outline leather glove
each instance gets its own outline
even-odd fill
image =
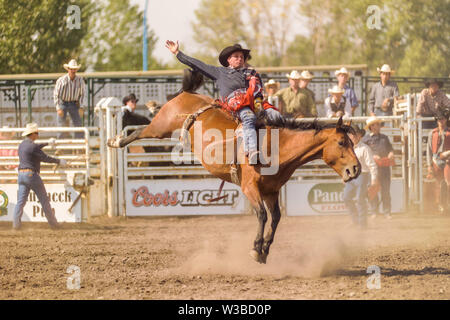
[[[265,110],[265,114],[268,120],[272,122],[279,122],[279,123],[283,124],[285,119],[284,118],[279,111],[276,110],[272,108],[269,108]]]
[[[67,167],[67,161],[64,159],[58,159],[60,160],[59,165],[62,167]]]
[[[48,144],[52,149],[55,149],[56,147],[56,142],[55,138],[50,138]]]

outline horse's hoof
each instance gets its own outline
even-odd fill
[[[118,135],[117,137],[108,139],[107,142],[107,146],[113,148],[119,148],[120,146],[120,138]]]
[[[260,260],[260,255],[256,250],[252,249],[249,253],[250,255],[256,262],[261,263]]]
[[[260,263],[266,264],[267,257],[267,253],[264,253],[260,254]]]

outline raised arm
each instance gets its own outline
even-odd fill
[[[199,60],[186,55],[179,50],[179,45],[178,40],[176,43],[172,41],[168,40],[166,42],[166,46],[177,58],[180,62],[191,67],[192,68],[200,72],[209,78],[216,81],[219,77],[220,71],[220,67],[209,65]]]

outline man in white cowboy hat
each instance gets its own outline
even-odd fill
[[[444,92],[440,90],[443,85],[443,81],[436,79],[430,79],[425,82],[426,88],[422,90],[418,103],[416,111],[420,117],[433,117],[443,110],[450,110],[450,100]],[[424,121],[422,124],[423,128],[428,129],[434,129],[438,124],[434,121]]]
[[[391,197],[390,193],[391,177],[391,166],[394,165],[394,151],[391,143],[389,139],[386,135],[380,133],[382,121],[376,117],[372,116],[366,120],[366,129],[370,129],[370,134],[363,137],[363,142],[371,148],[374,156],[374,159],[378,167],[378,178],[380,186],[382,209],[383,213],[387,219],[391,219]],[[372,214],[372,218],[375,218],[378,213],[379,203],[378,194],[370,202],[370,210]]]
[[[325,104],[326,114],[328,118],[337,117],[341,117],[348,118],[352,116],[352,111],[351,107],[350,102],[345,96],[345,90],[341,88],[337,85],[330,89],[327,91],[332,95],[325,99],[324,106]]]
[[[380,81],[373,85],[370,92],[368,105],[369,111],[370,116],[391,116],[393,113],[394,99],[399,96],[399,91],[398,87],[396,83],[390,80],[391,74],[395,71],[390,68],[390,65],[385,64],[380,68],[376,68],[380,75]]]
[[[18,191],[17,202],[14,213],[13,220],[13,229],[17,230],[21,228],[21,220],[23,213],[23,209],[27,201],[30,190],[34,191],[39,200],[49,224],[53,228],[58,228],[59,225],[52,210],[46,190],[40,175],[40,162],[55,163],[65,167],[68,163],[63,159],[59,159],[48,156],[41,149],[50,143],[37,144],[35,141],[39,135],[38,127],[36,123],[28,123],[22,135],[25,138],[19,146],[18,151],[19,157],[18,180],[19,187]]]
[[[75,74],[82,65],[77,64],[76,59],[71,59],[68,64],[64,64],[63,66],[68,72],[67,74],[57,79],[54,91],[54,102],[57,112],[57,122],[59,127],[66,127],[66,119],[67,113],[69,113],[74,127],[78,127],[82,126],[81,116],[83,113],[83,108],[82,104],[85,92],[85,84],[83,79]],[[75,138],[83,138],[84,134],[80,132],[75,133]],[[61,138],[65,135],[61,133],[57,138]]]
[[[347,83],[348,80],[350,75],[348,71],[345,67],[340,68],[340,69],[335,71],[335,75],[338,81],[338,87],[345,90],[344,96],[349,102],[350,103],[352,112],[351,113],[353,116],[355,111],[358,106],[358,101],[355,93],[353,89]]]
[[[279,90],[275,95],[280,100],[280,107],[283,113],[296,117],[316,117],[317,115],[316,107],[313,98],[306,88],[306,86],[312,78],[312,75],[303,71],[302,76],[297,70],[293,70],[290,74],[286,74],[286,76],[289,80],[289,87]]]
[[[244,152],[248,158],[249,165],[256,165],[258,161],[259,152],[257,148],[257,141],[255,125],[256,121],[255,111],[260,108],[264,110],[265,116],[274,121],[283,121],[283,118],[276,108],[263,99],[263,83],[260,76],[255,69],[246,67],[245,62],[247,61],[251,50],[242,48],[238,43],[227,47],[222,50],[219,56],[219,61],[222,67],[215,66],[206,64],[199,60],[192,57],[188,56],[179,50],[179,43],[167,40],[166,46],[177,58],[181,62],[202,73],[202,74],[215,81],[219,91],[223,108],[231,113],[236,115],[243,125],[244,145]]]
[[[270,79],[265,85],[265,96],[268,102],[272,105],[279,109],[279,100],[277,96],[274,95],[279,91],[280,87],[280,83],[274,80],[275,79]]]

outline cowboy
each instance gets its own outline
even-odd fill
[[[427,88],[423,89],[420,95],[416,111],[419,116],[424,117],[433,117],[437,114],[443,110],[450,110],[450,100],[444,92],[440,90],[443,85],[443,81],[439,81],[438,79],[427,80],[425,84]],[[430,121],[424,121],[422,125],[424,129],[432,129],[436,127],[437,123]]]
[[[266,98],[269,103],[279,109],[279,97],[274,95],[279,91],[280,87],[280,83],[275,81],[274,79],[270,79],[265,85],[265,88]]]
[[[179,50],[179,43],[168,40],[166,46],[177,58],[181,62],[200,72],[215,81],[218,88],[222,106],[228,111],[236,115],[243,125],[244,137],[244,151],[251,165],[257,164],[258,154],[256,132],[255,128],[256,118],[254,111],[259,107],[263,107],[265,111],[265,115],[272,121],[284,121],[277,109],[266,101],[262,101],[263,95],[263,84],[259,75],[256,70],[245,67],[245,61],[248,61],[248,57],[250,50],[244,49],[238,44],[224,48],[219,56],[219,62],[224,67],[218,67],[206,64],[201,61],[186,55]]]
[[[122,101],[124,106],[122,108],[122,129],[129,125],[148,125],[150,122],[150,120],[144,116],[135,113],[136,108],[138,100],[133,92],[128,95],[128,96],[124,97]]]
[[[326,113],[328,118],[337,117],[342,117],[347,118],[351,117],[351,113],[352,111],[350,101],[345,96],[345,90],[341,88],[336,84],[332,89],[327,89],[331,96],[326,98],[324,103],[325,105]]]
[[[64,159],[56,159],[45,154],[41,149],[50,143],[37,144],[35,141],[39,135],[38,126],[34,123],[27,124],[22,136],[26,137],[19,146],[18,151],[19,157],[18,180],[19,187],[18,190],[17,202],[14,213],[13,222],[13,229],[18,230],[21,228],[21,220],[23,213],[23,209],[27,201],[30,190],[34,191],[38,198],[48,222],[52,228],[59,228],[59,225],[52,210],[43,181],[40,176],[40,162],[54,163],[58,164],[62,167],[66,167],[67,163]]]
[[[346,100],[348,100],[351,106],[351,114],[354,115],[354,112],[358,106],[358,101],[355,93],[353,89],[347,83],[347,82],[349,78],[349,74],[348,70],[344,67],[340,68],[340,69],[335,71],[335,75],[338,81],[338,87],[345,90],[344,96]]]
[[[290,74],[286,74],[286,76],[289,80],[289,87],[283,89],[277,92],[275,95],[279,100],[281,104],[282,113],[301,118],[306,117],[316,117],[317,113],[315,103],[311,94],[306,88],[308,84],[313,77],[309,72],[305,71],[300,74],[297,70],[293,70]]]
[[[391,75],[395,71],[390,69],[390,65],[385,64],[380,68],[376,68],[380,75],[380,81],[373,85],[369,97],[369,101],[368,105],[370,116],[391,116],[393,113],[394,99],[399,96],[399,92],[398,87],[396,83],[390,80]]]
[[[450,130],[447,126],[447,124],[449,113],[447,109],[445,112],[438,112],[435,117],[438,127],[434,129],[429,133],[427,147],[427,155],[428,175],[429,177],[434,176],[436,181],[435,184],[435,190],[436,204],[437,202],[439,213],[449,209],[448,203],[450,199],[449,195],[450,191]]]
[[[374,160],[371,148],[361,141],[365,134],[365,130],[355,126],[355,134],[348,134],[353,143],[354,151],[361,165],[361,172],[358,178],[346,183],[344,189],[344,202],[348,209],[354,224],[363,228],[367,226],[367,211],[368,191],[369,185],[375,188],[378,184],[378,179],[377,175],[378,173],[377,166]],[[356,205],[354,199],[356,194]]]
[[[382,209],[384,214],[387,219],[391,219],[391,197],[390,193],[391,177],[391,171],[390,167],[395,164],[393,148],[391,143],[386,135],[380,133],[382,121],[375,117],[371,117],[366,120],[366,129],[370,129],[370,134],[363,137],[363,142],[371,148],[374,155],[373,157],[378,167],[378,178],[380,186]],[[372,218],[375,218],[378,212],[379,202],[378,196],[375,196],[373,200],[370,201],[370,211],[373,213]]]
[[[85,92],[85,84],[83,79],[75,74],[82,65],[78,65],[75,59],[71,59],[68,64],[64,64],[63,66],[68,72],[67,74],[57,79],[54,91],[54,101],[57,112],[57,122],[59,127],[66,127],[66,116],[69,112],[74,127],[78,127],[82,126],[81,116],[83,115],[83,108],[82,103]],[[85,135],[81,132],[75,133],[75,138],[82,139]],[[57,138],[62,138],[65,133],[60,133]]]

